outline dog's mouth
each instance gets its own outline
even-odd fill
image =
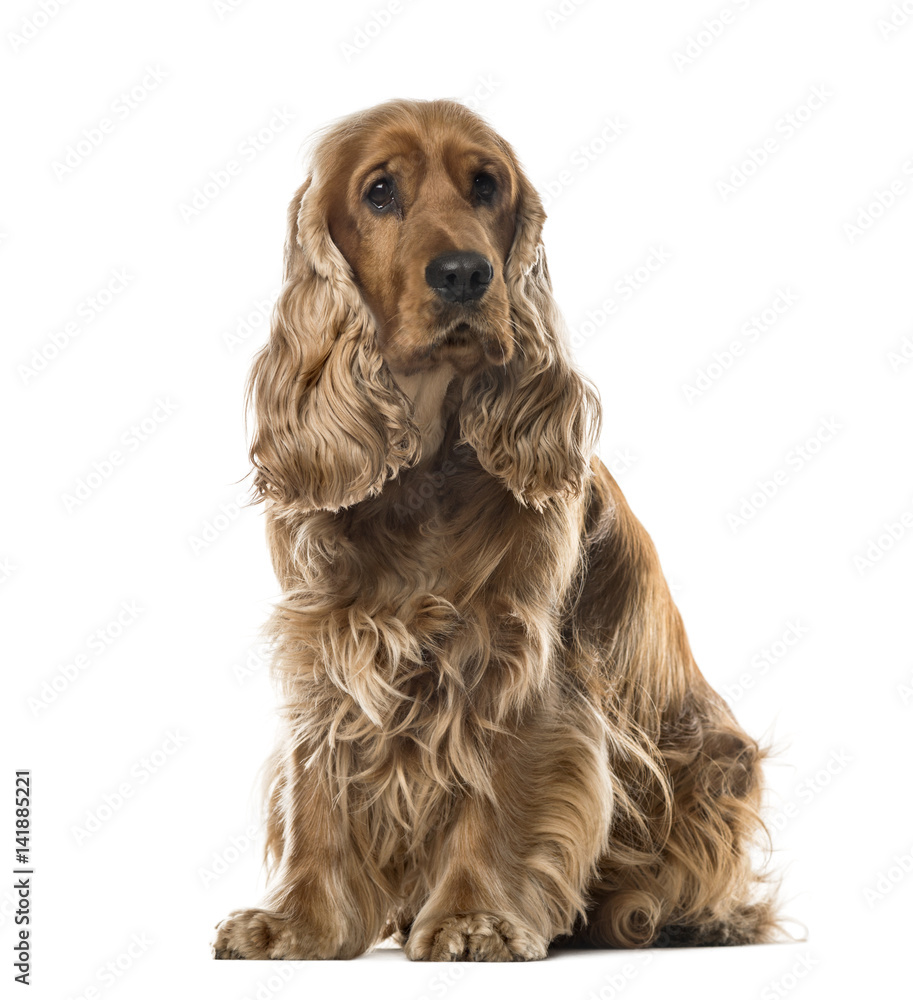
[[[471,360],[478,364],[486,362],[495,365],[504,365],[509,361],[512,354],[512,341],[504,335],[505,331],[483,322],[474,323],[463,321],[458,321],[436,333],[428,353],[430,359],[442,359],[467,362]]]
[[[394,371],[407,374],[431,371],[443,364],[448,364],[465,376],[487,366],[503,366],[511,360],[514,352],[513,336],[508,315],[503,320],[480,310],[466,310],[457,315],[438,314],[430,323],[427,318],[411,327],[401,327],[399,335],[381,344],[385,359]]]

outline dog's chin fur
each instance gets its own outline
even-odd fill
[[[218,958],[275,959],[351,958],[393,933],[410,959],[502,961],[544,958],[551,944],[630,947],[754,943],[779,934],[771,887],[754,857],[764,832],[759,815],[764,750],[746,734],[697,668],[651,541],[594,451],[600,409],[594,389],[570,364],[540,242],[543,209],[508,145],[471,112],[452,102],[392,102],[342,122],[326,134],[314,153],[314,172],[290,205],[285,284],[275,312],[270,339],[255,361],[250,383],[256,492],[265,503],[271,555],[284,595],[271,621],[272,669],[282,697],[281,735],[266,772],[268,895],[263,908],[237,911],[218,926],[214,952]],[[377,334],[383,294],[368,308],[364,288],[399,287],[405,280],[391,264],[371,264],[348,233],[345,213],[365,212],[343,170],[377,162],[389,135],[419,151],[411,162],[430,173],[414,191],[438,191],[440,224],[455,231],[487,224],[510,315],[493,327],[450,325],[382,343]],[[462,159],[482,147],[496,164],[506,203],[496,219],[449,190]],[[417,194],[404,221],[356,216],[392,242],[427,208]],[[439,175],[424,146],[451,150],[450,171]],[[427,262],[404,253],[402,266],[415,275]],[[381,281],[370,267],[391,268]]]

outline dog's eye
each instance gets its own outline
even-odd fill
[[[394,201],[394,189],[392,180],[388,178],[381,178],[370,187],[367,193],[367,198],[376,209],[384,209]]]
[[[476,195],[482,202],[490,202],[496,192],[496,183],[493,177],[486,173],[480,173],[474,179],[474,190]]]

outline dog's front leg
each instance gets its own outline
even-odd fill
[[[343,815],[334,805],[321,767],[306,766],[306,753],[301,749],[283,752],[282,758],[275,761],[268,816],[268,847],[275,864],[265,907],[235,911],[215,928],[214,957],[225,959],[342,959],[356,957],[377,942],[388,916],[383,894],[350,844]]]
[[[465,794],[452,825],[440,835],[432,871],[427,873],[429,892],[416,916],[404,947],[412,960],[451,961],[513,961],[545,958],[550,940],[569,931],[585,910],[587,885],[607,841],[611,819],[611,785],[605,741],[594,717],[582,710],[548,718],[549,712],[523,726],[518,732],[500,737],[493,749],[492,795],[479,791]]]

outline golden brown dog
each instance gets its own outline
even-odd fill
[[[256,358],[249,386],[256,427],[251,450],[257,494],[266,501],[269,542],[284,596],[273,617],[274,671],[284,697],[280,739],[270,763],[267,846],[272,881],[264,908],[237,911],[217,927],[218,958],[352,958],[393,932],[411,959],[543,959],[551,941],[616,946],[747,943],[771,940],[777,926],[770,892],[751,855],[758,834],[762,752],[699,673],[650,539],[593,451],[599,418],[598,397],[569,361],[540,241],[544,212],[511,147],[477,116],[457,103],[394,101],[345,119],[324,133],[289,211],[284,282],[268,343]]]

